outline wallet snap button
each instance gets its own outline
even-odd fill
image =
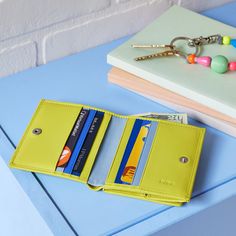
[[[186,163],[189,161],[189,158],[185,156],[183,156],[179,158],[179,160],[180,162],[185,164]]]
[[[34,128],[36,129],[33,129],[32,133],[36,135],[38,135],[42,133],[42,129],[38,128]]]

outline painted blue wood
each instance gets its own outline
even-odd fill
[[[24,172],[17,170],[13,169],[9,169],[14,175],[20,184],[22,188],[27,194],[30,199],[33,203],[39,213],[50,228],[53,234],[60,235],[63,231],[65,236],[75,235],[69,224],[68,224],[63,216],[50,198],[41,186],[38,179],[30,172]],[[13,144],[11,143],[6,134],[0,126],[0,158],[2,157],[6,164],[8,164],[11,157],[15,149]],[[2,192],[6,188],[11,186],[3,186]],[[19,225],[17,226],[15,221],[14,227],[19,227]],[[9,196],[9,200],[12,198]],[[0,198],[1,201],[1,195]]]

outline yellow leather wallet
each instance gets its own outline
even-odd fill
[[[111,112],[92,107],[79,104],[65,103],[46,100],[42,100],[39,105],[20,142],[10,162],[11,167],[28,171],[47,174],[65,178],[81,182],[87,184],[92,190],[102,190],[109,193],[122,195],[165,204],[179,206],[186,202],[190,201],[201,150],[205,133],[205,129],[189,125],[154,119],[135,116],[126,116],[115,114]],[[76,175],[64,171],[57,171],[57,165],[68,138],[82,109],[103,113],[103,118],[98,129],[90,148],[83,168],[80,174]],[[148,129],[148,133],[145,139],[135,138],[144,141],[141,150],[139,144],[135,144],[137,153],[133,152],[131,144],[135,126],[138,122],[145,122],[149,125],[144,126]],[[134,160],[139,161],[135,165],[136,169],[129,172],[128,178],[133,177],[131,182],[122,182],[119,174],[124,175],[128,161],[124,161],[128,154],[128,159],[133,155]],[[129,149],[131,153],[127,154]],[[138,152],[139,156],[136,158]]]

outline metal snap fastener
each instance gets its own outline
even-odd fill
[[[183,156],[179,158],[179,161],[182,163],[187,163],[189,161],[188,157]]]
[[[42,133],[42,129],[38,128],[34,128],[36,129],[33,129],[32,133],[36,135],[38,135]]]

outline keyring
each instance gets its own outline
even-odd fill
[[[206,37],[201,36],[197,38],[193,38],[182,36],[176,37],[171,40],[170,44],[164,44],[138,45],[136,44],[131,46],[134,48],[147,48],[151,49],[162,48],[168,48],[168,50],[138,57],[134,58],[137,61],[141,61],[150,59],[166,57],[172,56],[176,56],[184,58],[189,64],[200,64],[206,67],[210,67],[214,71],[218,73],[224,73],[228,71],[236,71],[236,61],[229,61],[226,57],[222,55],[218,55],[214,57],[206,56],[199,56],[201,51],[201,47],[204,45],[212,44],[216,43],[222,45],[231,45],[236,48],[236,39],[232,39],[231,37],[227,36],[222,36],[218,34]],[[191,48],[195,48],[194,53],[187,53],[180,50],[176,47],[175,43],[180,40],[183,40],[187,42],[186,45]]]
[[[191,38],[182,36],[178,36],[180,37],[175,37],[170,43],[170,45],[174,48],[176,48],[175,43],[177,41],[183,40],[187,41],[187,44],[186,45],[191,48],[193,47],[195,48],[195,52],[190,54],[195,54],[197,56],[199,55],[201,50],[199,49],[201,49],[200,46],[202,45],[193,44],[190,46],[189,42],[191,42]],[[181,51],[177,50],[178,51],[180,56],[184,57],[186,59],[188,57],[189,53],[185,53]]]
[[[190,48],[196,47],[195,48],[195,52],[191,54],[198,55],[199,55],[200,51],[200,45],[192,44],[194,45],[189,45],[191,38],[187,37],[181,37],[183,36],[179,37],[175,37],[170,43],[171,44],[158,44],[142,45],[136,44],[130,45],[134,48],[152,49],[167,48],[168,48],[168,50],[151,54],[138,57],[135,58],[136,61],[140,61],[157,58],[161,57],[172,56],[176,56],[181,57],[186,60],[187,60],[188,55],[191,55],[188,53],[186,53],[180,50],[175,46],[175,42],[179,40],[184,40],[188,42],[186,45]]]

